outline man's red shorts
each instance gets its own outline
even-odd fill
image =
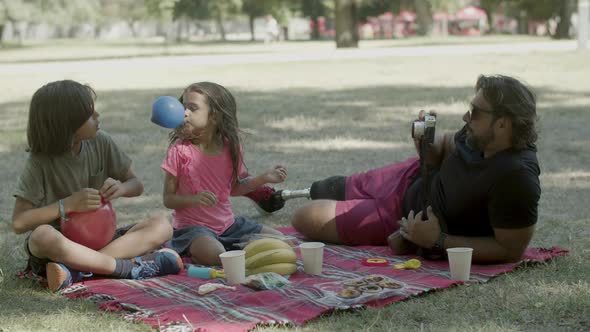
[[[386,245],[388,236],[399,228],[398,222],[402,217],[404,195],[420,168],[419,158],[411,158],[404,161],[366,172],[354,174],[346,178],[346,184],[345,201],[338,201],[336,205],[336,224],[339,240],[345,245]]]

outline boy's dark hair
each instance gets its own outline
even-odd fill
[[[70,80],[62,80],[49,83],[38,89],[31,98],[27,131],[27,139],[30,152],[49,155],[60,155],[70,151],[72,147],[75,133],[94,113],[94,100],[96,95],[93,89],[86,85]]]
[[[506,116],[512,119],[512,146],[516,149],[523,149],[534,145],[538,136],[536,126],[537,121],[536,106],[536,98],[532,91],[524,84],[518,80],[512,77],[501,75],[486,76],[480,75],[476,81],[475,91],[482,89],[484,97],[492,106],[495,118]]]

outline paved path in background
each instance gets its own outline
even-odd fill
[[[193,55],[148,57],[117,59],[62,61],[37,63],[0,64],[0,77],[7,75],[33,75],[39,72],[83,71],[89,67],[103,67],[109,70],[141,68],[152,68],[156,66],[179,67],[203,65],[270,63],[354,59],[368,59],[388,57],[428,56],[441,55],[469,55],[492,54],[526,54],[536,52],[565,52],[574,51],[578,48],[576,41],[548,41],[542,42],[505,43],[493,44],[435,46],[421,46],[361,49],[337,49],[326,51],[305,51],[269,53],[232,54],[224,55]]]

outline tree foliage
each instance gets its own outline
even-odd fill
[[[240,14],[248,16],[253,40],[253,26],[255,18],[270,14],[274,16],[282,26],[286,26],[289,18],[295,12],[299,15],[310,18],[313,26],[312,39],[319,39],[318,18],[323,16],[328,20],[336,19],[336,24],[340,30],[345,29],[344,35],[340,34],[337,38],[350,37],[354,42],[358,20],[363,21],[369,16],[377,16],[385,12],[399,13],[403,9],[415,11],[420,34],[428,33],[433,11],[455,12],[470,1],[444,0],[0,0],[0,32],[7,22],[47,23],[59,27],[68,28],[74,25],[89,23],[98,25],[124,19],[132,26],[138,21],[155,19],[165,22],[195,20],[214,20],[217,24],[221,39],[225,39],[224,22]],[[570,16],[575,10],[575,0],[480,0],[476,2],[487,12],[490,20],[493,14],[501,10],[506,16],[518,18],[522,33],[530,20],[541,21],[559,16],[556,38],[569,38]]]
[[[401,0],[373,0],[369,1],[363,1],[360,5],[358,11],[359,18],[362,20],[370,16],[378,16],[386,12],[393,12],[391,13],[399,12],[401,4]]]
[[[35,13],[35,8],[34,4],[27,1],[21,0],[0,0],[0,10],[2,10],[2,14],[0,14],[0,19],[3,22],[12,21],[10,22],[22,21],[26,21]]]
[[[173,19],[173,15],[175,10],[175,7],[180,0],[143,0],[146,6],[147,12],[150,16],[163,21],[168,21]]]
[[[225,34],[224,21],[241,12],[242,4],[242,0],[217,0],[213,1],[203,0],[167,0],[175,2],[172,11],[174,19],[182,18],[199,19],[210,19],[215,20],[221,35],[221,39],[225,40]]]
[[[322,0],[301,0],[301,11],[304,17],[309,17],[312,22],[311,39],[316,40],[320,38],[318,18],[322,16],[333,16],[332,8],[334,0],[330,1]]]
[[[296,10],[296,4],[294,6],[292,1],[286,0],[242,0],[242,12],[248,15],[251,33],[251,40],[255,40],[254,31],[254,22],[255,18],[267,15],[271,15],[283,26],[287,25],[289,16],[292,11]]]

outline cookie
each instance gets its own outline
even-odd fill
[[[367,286],[362,286],[358,288],[358,290],[364,293],[377,293],[383,290],[382,289],[380,286],[374,285],[365,285]]]
[[[349,281],[345,281],[342,283],[344,287],[351,288],[349,287],[356,288],[367,285],[367,283],[361,280],[347,280]]]
[[[383,288],[398,289],[403,287],[402,285],[396,282],[387,280],[383,280],[383,281],[378,282],[377,285]]]
[[[361,293],[359,290],[347,288],[346,289],[342,289],[338,294],[339,297],[347,299],[355,298],[361,295]]]
[[[363,282],[364,281],[368,283],[377,283],[382,281],[386,279],[382,276],[378,275],[370,275],[368,276],[363,278]]]

